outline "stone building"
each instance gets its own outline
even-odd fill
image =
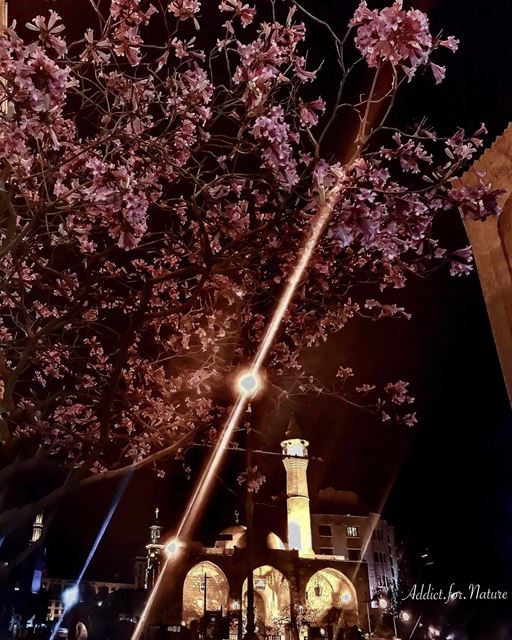
[[[303,437],[296,421],[293,417],[281,446],[286,478],[286,519],[287,539],[283,540],[278,534],[255,525],[252,556],[255,617],[258,632],[277,639],[289,637],[291,628],[296,625],[306,633],[308,626],[319,627],[325,637],[336,637],[340,628],[364,624],[376,581],[375,562],[367,563],[368,553],[375,553],[380,539],[371,535],[377,531],[387,536],[388,527],[374,514],[352,521],[351,516],[311,515],[307,473],[309,444]],[[154,605],[148,619],[150,627],[181,624],[192,625],[214,612],[231,620],[230,637],[241,637],[247,605],[247,577],[248,571],[247,528],[236,523],[220,532],[213,546],[204,546],[197,543],[169,543],[164,536],[160,545],[160,562],[164,567]],[[348,521],[360,531],[363,539],[371,538],[372,543],[364,553],[360,550],[356,557],[343,546],[338,532]],[[320,546],[321,527],[330,527],[329,547]],[[148,555],[148,567],[154,566],[154,558]],[[396,579],[396,552],[392,564]],[[165,553],[170,553],[170,562],[164,562]],[[147,546],[154,555],[155,544]],[[369,579],[369,563],[373,568]]]
[[[330,488],[319,492],[318,508],[324,507],[321,513],[311,513],[313,548],[318,554],[340,556],[351,561],[364,561],[368,570],[369,589],[372,598],[381,593],[396,591],[398,586],[398,561],[395,538],[394,528],[381,518],[379,514],[368,512],[360,503],[356,494],[349,491],[340,491]]]
[[[500,197],[501,213],[496,217],[490,217],[483,221],[464,220],[464,224],[473,250],[476,265],[493,332],[494,337],[510,401],[512,402],[512,123],[479,158],[461,180],[464,185],[472,186],[478,183],[480,176],[484,173],[484,180],[492,185],[493,189],[503,191]]]

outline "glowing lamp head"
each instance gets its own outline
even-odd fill
[[[380,598],[378,602],[379,608],[382,609],[387,609],[388,605],[388,601],[384,598]]]
[[[260,384],[260,380],[258,375],[254,373],[248,372],[244,372],[238,377],[237,384],[240,392],[247,394],[255,395],[258,390]]]
[[[346,605],[350,603],[352,599],[352,598],[350,593],[347,592],[343,594],[340,599],[342,603],[342,604]]]
[[[166,555],[170,558],[175,556],[178,552],[179,548],[179,544],[177,539],[173,538],[165,545],[165,551]]]
[[[63,591],[62,596],[62,601],[64,605],[65,609],[70,609],[78,603],[79,599],[79,588],[76,584]]]
[[[401,619],[405,622],[409,622],[411,618],[411,614],[406,611],[402,611],[400,615]]]

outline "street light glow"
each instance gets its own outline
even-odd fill
[[[179,544],[177,539],[173,537],[165,546],[165,550],[166,554],[170,557],[175,556],[179,549]]]
[[[251,394],[253,395],[257,392],[260,385],[260,380],[258,375],[254,373],[250,372],[244,372],[238,377],[237,381],[238,387],[241,392],[245,394]]]
[[[411,615],[406,611],[402,611],[404,612],[401,612],[400,616],[403,621],[406,622],[410,621],[411,617]]]
[[[62,596],[62,601],[66,610],[72,608],[79,600],[79,589],[77,585],[73,585],[63,591]]]
[[[380,598],[378,602],[379,608],[382,609],[387,609],[388,605],[388,601],[384,598]]]

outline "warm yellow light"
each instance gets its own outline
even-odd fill
[[[401,612],[401,619],[405,622],[406,622],[410,621],[411,617],[411,616],[408,612],[404,611],[405,612]]]
[[[258,375],[254,373],[250,372],[244,372],[237,378],[237,383],[239,391],[245,394],[249,394],[253,395],[256,394],[260,385],[260,379]]]

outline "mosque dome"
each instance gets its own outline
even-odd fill
[[[247,544],[247,528],[243,525],[233,525],[221,531],[215,543],[215,548],[228,549],[233,549],[236,547],[240,549],[246,548]],[[263,531],[256,529],[254,542],[256,546],[274,550],[284,550],[285,546],[281,538],[276,533],[269,531]]]

